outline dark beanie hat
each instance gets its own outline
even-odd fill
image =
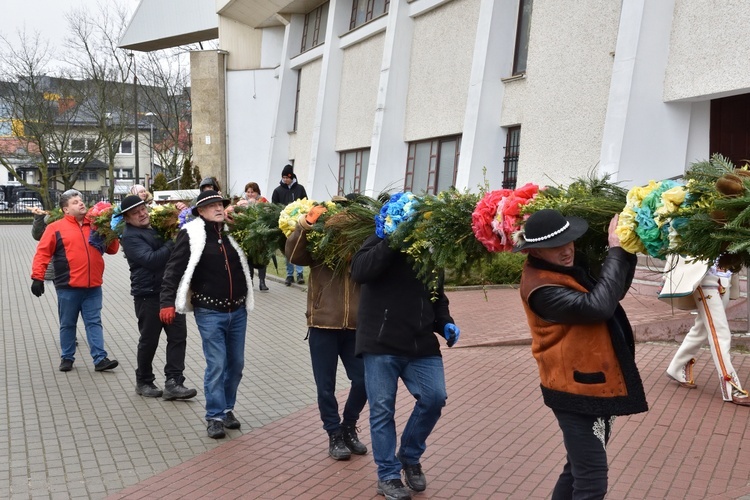
[[[288,164],[282,169],[282,177],[290,176],[294,176],[293,167],[292,165]]]

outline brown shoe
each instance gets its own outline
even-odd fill
[[[668,377],[676,382],[682,387],[690,389],[694,389],[697,388],[697,384],[690,382],[685,381],[685,382],[679,380],[674,377],[668,373],[665,373]]]
[[[732,395],[732,399],[731,402],[737,405],[744,406],[750,406],[750,397],[748,396],[742,396]]]

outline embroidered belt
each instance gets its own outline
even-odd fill
[[[212,297],[198,293],[193,293],[193,300],[198,303],[213,307],[232,309],[238,308],[244,304],[246,299],[245,295],[237,299],[221,298],[221,299]]]

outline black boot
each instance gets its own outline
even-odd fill
[[[268,288],[265,283],[266,271],[266,267],[260,267],[262,268],[258,268],[259,286],[259,290],[262,291],[268,291]]]
[[[349,460],[351,456],[351,453],[344,440],[343,434],[341,430],[329,434],[329,456],[336,460]]]
[[[341,429],[344,441],[347,447],[351,452],[352,454],[359,455],[365,455],[368,451],[366,446],[359,441],[355,424],[342,424]]]
[[[185,387],[182,382],[178,382],[175,378],[171,378],[166,381],[162,396],[164,400],[171,401],[176,399],[183,400],[192,398],[197,395],[197,389],[189,389]]]

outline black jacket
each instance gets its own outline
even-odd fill
[[[120,242],[129,265],[131,282],[131,296],[158,296],[161,288],[165,267],[174,244],[170,241],[164,242],[153,227],[139,228],[126,223]]]
[[[387,240],[371,235],[352,259],[351,273],[353,280],[361,285],[355,351],[358,356],[364,353],[400,355],[416,357],[440,355],[440,344],[434,332],[443,333],[445,324],[454,322],[449,311],[449,302],[441,286],[435,301],[431,301],[431,293],[418,277],[404,254],[389,248]]]
[[[295,176],[295,180],[288,186],[282,181],[279,182],[279,186],[275,188],[272,194],[271,203],[287,205],[299,199],[307,198],[307,194],[305,189],[302,185],[298,183]]]

